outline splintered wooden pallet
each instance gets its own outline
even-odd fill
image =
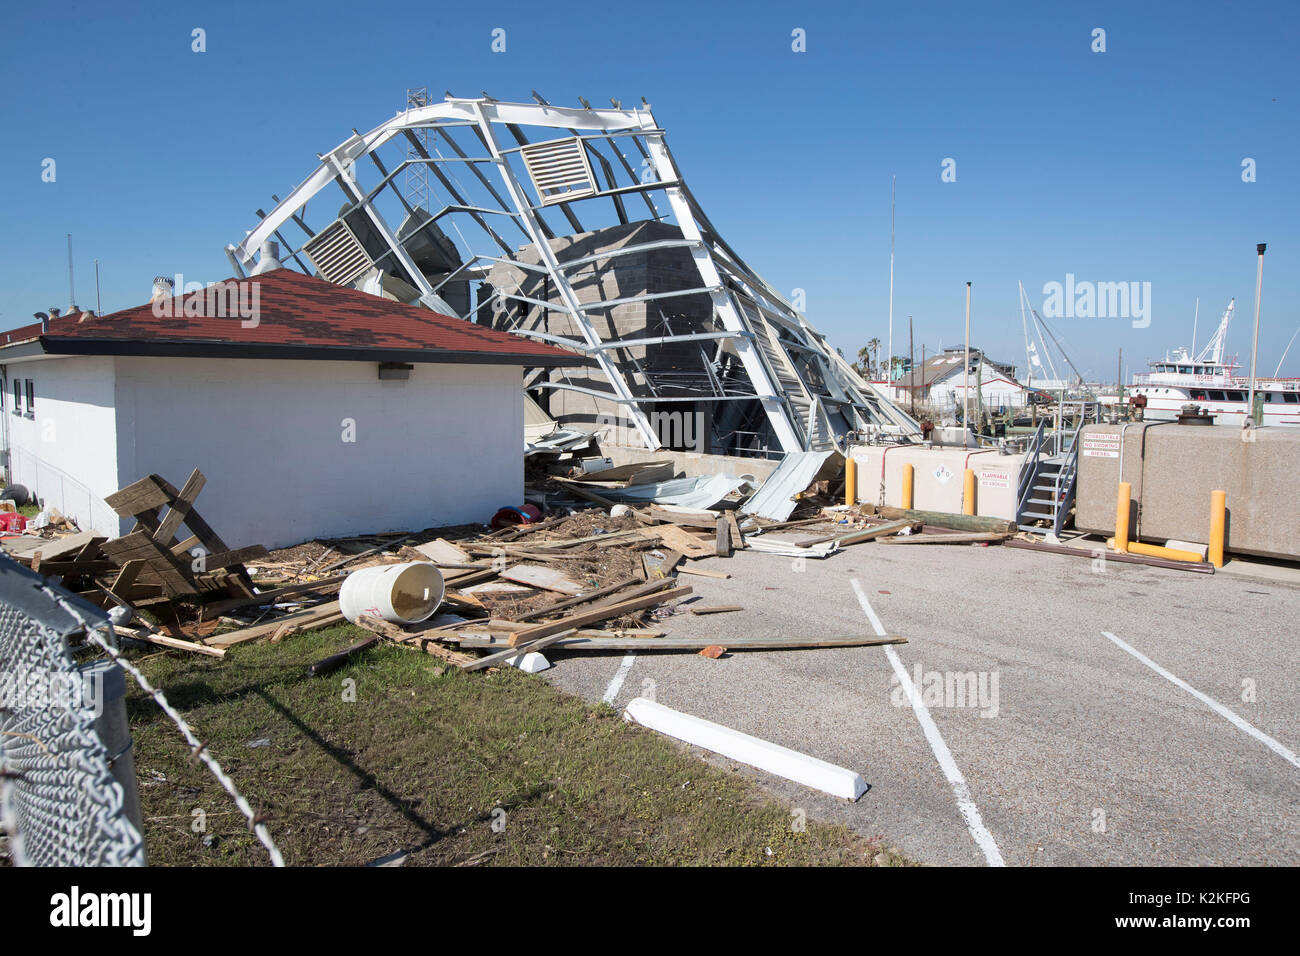
[[[267,550],[261,545],[232,550],[194,508],[194,502],[207,480],[196,468],[180,490],[158,475],[149,475],[106,497],[105,501],[120,516],[136,520],[132,532],[121,538],[103,542],[99,549],[121,569],[114,579],[105,583],[106,588],[124,600],[159,596],[166,597],[224,595],[235,597],[252,597],[252,584],[241,562],[266,556]],[[182,525],[189,533],[184,539],[176,540]]]

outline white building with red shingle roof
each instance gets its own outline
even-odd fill
[[[570,352],[282,269],[103,316],[59,316],[0,335],[0,375],[3,379],[3,445],[6,477],[88,529],[115,536],[130,530],[104,501],[105,496],[150,473],[181,481],[196,467],[207,477],[202,512],[234,548],[252,543],[276,547],[321,537],[487,521],[500,506],[522,503],[524,434],[522,369],[584,364]]]

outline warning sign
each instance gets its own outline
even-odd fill
[[[1083,435],[1082,455],[1086,457],[1118,458],[1120,454],[1121,442],[1121,436],[1117,434],[1092,433]]]
[[[985,471],[980,476],[979,482],[981,487],[990,488],[999,488],[1004,489],[1010,487],[1011,477],[1009,472],[1005,471]]]

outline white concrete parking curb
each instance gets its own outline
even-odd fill
[[[857,800],[868,788],[860,774],[847,769],[703,719],[679,712],[644,698],[634,698],[626,707],[624,717],[656,731],[807,786],[850,800]]]

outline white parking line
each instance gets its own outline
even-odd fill
[[[623,659],[616,673],[609,684],[602,699],[606,703],[612,706],[636,658],[635,653],[628,653]]]
[[[972,837],[983,853],[990,866],[1006,866],[993,838],[984,825],[966,782],[951,753],[923,702],[920,693],[911,680],[893,646],[885,645],[883,649],[901,685],[905,689],[915,715],[940,766],[952,789],[960,812]],[[863,610],[878,636],[886,636],[886,632],[857,579],[850,580]]]
[[[1110,632],[1102,632],[1105,637],[1178,687],[1186,691],[1239,728],[1264,744],[1293,765],[1300,768],[1300,760],[1295,753],[1273,738],[1254,727],[1231,710],[1186,683],[1126,643]]]

